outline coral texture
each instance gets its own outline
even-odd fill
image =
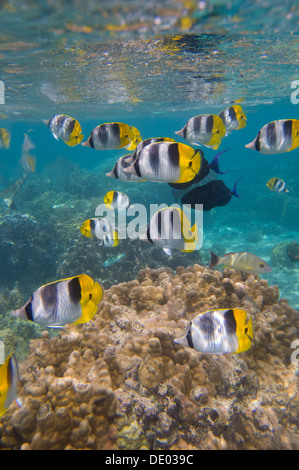
[[[299,337],[299,315],[284,298],[279,300],[278,286],[273,286],[253,275],[244,275],[233,270],[213,271],[196,264],[187,268],[180,266],[174,272],[167,268],[140,270],[137,279],[112,286],[106,293],[98,313],[91,322],[80,326],[70,326],[61,331],[60,336],[51,338],[46,330],[39,339],[31,341],[31,353],[20,366],[20,383],[19,396],[24,401],[20,408],[15,401],[0,421],[0,448],[27,449],[172,449],[299,449],[299,399],[296,366],[290,359],[292,341]],[[184,334],[190,320],[200,313],[211,308],[242,307],[252,316],[255,335],[252,349],[242,354],[213,355],[205,354],[174,344],[173,339]]]

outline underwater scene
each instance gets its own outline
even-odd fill
[[[253,0],[124,0],[0,0],[0,450],[106,450],[107,464],[142,464],[142,460],[121,460],[120,451],[143,451],[168,453],[173,460],[159,463],[194,463],[197,450],[299,450],[299,53],[298,40],[299,8],[297,0]],[[190,461],[174,460],[189,454]]]

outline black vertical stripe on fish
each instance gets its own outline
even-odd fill
[[[235,109],[232,107],[231,106],[228,110],[228,115],[231,120],[234,121],[237,119]]]
[[[210,316],[206,315],[204,315],[199,317],[200,322],[199,325],[200,328],[204,334],[205,335],[210,338],[213,337],[214,333],[214,325],[213,321]]]
[[[113,171],[113,173],[116,179],[118,179],[118,175],[117,162],[114,166]]]
[[[214,123],[214,119],[213,115],[209,115],[206,121],[206,131],[209,135],[212,132]]]
[[[148,226],[147,231],[147,239],[150,243],[154,244],[151,238],[150,233],[150,226]]]
[[[118,194],[115,190],[113,193],[113,201],[111,202],[117,202]]]
[[[92,219],[90,219],[90,227],[91,231],[94,231],[95,229],[95,221]]]
[[[136,158],[133,165],[134,165],[134,168],[137,176],[140,177],[141,177],[141,175],[139,163],[139,158]]]
[[[271,147],[275,146],[277,139],[276,129],[275,122],[270,122],[272,123],[269,123],[266,129],[266,138],[269,145]]]
[[[71,302],[75,303],[79,303],[81,299],[81,287],[79,279],[79,277],[75,277],[69,281],[68,286],[69,295]]]
[[[157,148],[160,148],[154,145],[150,147],[149,148],[149,152],[148,157],[149,161],[149,165],[155,175],[158,175],[159,173],[160,160],[159,157],[159,152],[157,152]]]
[[[260,130],[256,138],[255,143],[255,147],[256,151],[260,151]]]
[[[7,375],[7,383],[8,383],[10,387],[13,381],[13,370],[14,372],[13,364],[13,360],[12,362],[13,357],[13,355],[8,362]]]
[[[104,124],[100,126],[99,126],[97,130],[98,137],[102,145],[102,146],[106,146],[108,138],[107,127],[107,126],[108,125]]]
[[[68,125],[67,129],[70,134],[73,132],[76,122],[75,118],[74,120],[73,118]]]
[[[284,183],[281,179],[277,184],[278,185],[276,185],[278,190],[282,190],[284,187]]]
[[[183,129],[183,138],[185,138],[186,140],[187,132],[187,126],[185,125]]]
[[[178,144],[176,143],[172,143],[168,146],[168,150],[169,162],[170,166],[177,168],[179,167],[179,151]]]
[[[57,124],[58,128],[62,128],[64,123],[67,118],[66,116],[62,115],[60,115],[57,120]]]
[[[33,297],[31,294],[31,297],[29,301],[25,307],[25,311],[27,318],[29,321],[33,321],[32,305],[32,301]]]
[[[224,323],[226,331],[236,333],[237,325],[234,314],[234,312],[231,308],[224,313]]]
[[[287,140],[291,141],[292,137],[292,129],[293,121],[291,120],[286,120],[283,124],[283,134],[286,140]]]
[[[46,311],[47,310],[53,311],[57,303],[57,283],[52,283],[47,285],[46,285],[41,289],[41,293],[40,293],[43,305]]]
[[[94,148],[94,145],[93,134],[92,132],[89,138],[89,144],[91,148]]]
[[[113,136],[119,138],[120,138],[120,131],[119,124],[117,123],[113,123],[111,126],[111,131]]]
[[[162,216],[161,211],[159,211],[157,217],[157,226],[158,234],[159,238],[161,238],[162,228]]]
[[[203,117],[201,116],[195,116],[193,119],[193,128],[194,132],[200,132],[201,128],[202,122]],[[184,138],[186,138],[186,132],[184,132]],[[187,129],[184,130],[187,131]]]
[[[190,348],[194,348],[191,329],[191,324],[190,322],[190,327],[186,336],[187,341],[188,345]]]

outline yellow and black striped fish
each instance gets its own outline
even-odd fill
[[[17,393],[18,377],[19,379],[18,369],[18,365],[14,353],[12,353],[6,360],[4,364],[0,365],[0,418],[6,412],[12,402],[16,399]]]
[[[277,154],[291,151],[299,147],[299,119],[286,119],[284,120],[277,120],[269,123],[262,127],[257,136],[251,143],[245,145],[246,148],[252,149],[264,154]]]
[[[276,192],[282,192],[287,193],[289,192],[286,186],[286,184],[282,179],[275,177],[273,177],[268,181],[266,185],[269,189],[270,190]]]
[[[238,130],[244,128],[246,125],[247,118],[245,113],[243,109],[240,105],[233,105],[229,107],[220,112],[218,115],[222,120],[224,123],[226,131],[226,135],[227,134],[234,130]]]
[[[238,353],[246,351],[251,347],[253,339],[253,333],[252,320],[247,318],[247,314],[245,310],[236,308],[230,309],[220,309],[208,311],[197,315],[190,323],[187,333],[182,337],[174,340],[175,343],[192,348],[199,352],[216,354],[229,353]]]
[[[109,123],[105,123],[98,126],[93,129],[88,140],[82,143],[83,146],[90,147],[99,150],[109,150],[116,149],[125,148],[129,150],[135,150],[137,146],[142,140],[140,133],[136,128],[127,124],[119,122],[113,122]]]
[[[83,139],[82,129],[80,123],[75,119],[69,116],[65,115],[54,115],[51,119],[43,121],[51,131],[56,140],[60,139],[69,146],[73,147],[81,143]]]
[[[225,136],[226,130],[223,120],[219,116],[211,114],[202,114],[189,119],[183,128],[175,133],[185,139],[193,145],[203,145],[211,148],[217,150],[221,143],[221,139]]]
[[[47,327],[61,327],[67,324],[78,324],[85,323],[91,320],[97,311],[97,307],[103,296],[103,289],[98,282],[94,281],[91,277],[85,274],[81,274],[73,277],[56,281],[40,287],[32,294],[30,299],[23,307],[12,312],[12,316],[23,318]]]
[[[86,237],[96,237],[100,240],[100,244],[106,247],[116,247],[119,243],[119,239],[117,231],[113,229],[110,223],[107,218],[101,217],[96,217],[88,219],[81,225],[80,230],[82,234]]]
[[[10,146],[11,137],[10,133],[7,129],[3,128],[0,128],[0,149],[8,149]]]

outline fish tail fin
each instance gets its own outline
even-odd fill
[[[228,171],[224,172],[220,171],[219,164],[219,156],[223,153],[231,149],[226,149],[216,154],[216,155],[213,159],[210,165],[209,164],[209,168],[213,170],[215,173],[220,174],[224,174],[228,173]]]
[[[50,124],[51,119],[45,120],[47,119],[42,119],[42,121],[48,128],[49,126],[49,122]]]
[[[243,176],[241,176],[236,182],[231,192],[231,194],[238,198],[240,198],[240,196],[237,192],[236,187],[238,183]]]
[[[211,254],[209,269],[211,269],[221,263],[221,259],[218,255],[214,254],[211,250],[209,250],[210,252],[210,256]]]

